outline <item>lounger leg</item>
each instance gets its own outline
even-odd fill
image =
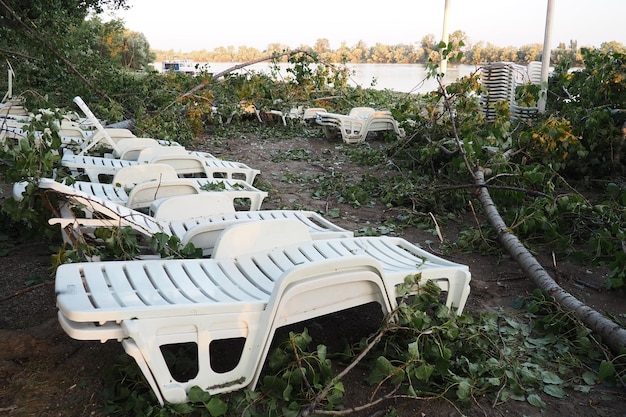
[[[147,363],[141,351],[133,340],[129,339],[122,340],[122,345],[126,353],[135,359],[136,362],[150,386],[158,400],[161,405],[164,405],[164,399],[159,388],[158,384]]]
[[[255,370],[258,366],[259,352],[257,337],[259,330],[259,321],[263,312],[248,312],[243,311],[235,313],[215,314],[192,314],[184,316],[137,319],[122,321],[122,327],[128,338],[123,341],[126,352],[135,359],[160,402],[180,403],[186,401],[187,393],[191,387],[196,386],[214,394],[243,388],[249,384]],[[165,356],[164,347],[176,348],[193,345],[193,358],[196,362],[194,375],[179,376],[173,375]],[[220,364],[220,357],[211,358],[211,343],[219,341],[228,341],[232,339],[240,339],[244,341],[241,346],[241,355],[232,362],[232,369],[218,370],[213,368],[213,364]]]

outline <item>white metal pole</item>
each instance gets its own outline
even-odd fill
[[[541,90],[538,102],[538,109],[541,113],[545,112],[547,99],[549,70],[550,69],[551,41],[552,10],[553,8],[554,0],[547,0],[547,8],[545,30],[542,56],[541,79]]]

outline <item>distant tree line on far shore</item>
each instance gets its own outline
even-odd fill
[[[419,43],[407,44],[386,45],[378,43],[370,47],[360,40],[356,45],[347,46],[344,41],[338,49],[331,49],[329,39],[318,39],[313,46],[303,45],[297,48],[315,52],[323,62],[332,62],[390,64],[424,64],[430,60],[439,62],[439,41],[434,35],[430,34],[423,37]],[[521,63],[541,60],[543,46],[539,43],[517,47],[511,46],[501,47],[482,41],[470,44],[465,33],[458,29],[450,35],[449,42],[453,44],[457,50],[463,52],[461,63],[475,65],[485,62],[507,61]],[[211,51],[203,50],[184,52],[169,50],[151,50],[156,57],[155,61],[184,60],[196,62],[246,62],[266,56],[272,53],[292,49],[291,47],[278,43],[272,43],[264,50],[243,46],[217,47]],[[582,53],[576,40],[571,40],[569,44],[561,43],[551,53],[551,61],[553,65],[569,61],[574,67],[583,65]],[[626,53],[626,46],[616,41],[606,41],[598,48],[605,53],[613,52]]]

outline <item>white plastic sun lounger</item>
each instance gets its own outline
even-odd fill
[[[126,129],[120,129],[104,128],[100,122],[89,108],[84,102],[81,97],[76,96],[73,100],[85,114],[87,118],[97,131],[89,131],[81,132],[74,129],[70,129],[71,125],[66,125],[66,132],[63,138],[66,145],[73,143],[78,144],[80,148],[79,155],[85,155],[91,149],[103,144],[113,150],[113,157],[119,157],[124,153],[125,149],[118,144],[122,140],[132,141],[138,139],[135,143],[135,148],[143,141],[142,146],[144,147],[157,145],[180,146],[177,142],[151,139],[149,141],[143,140],[148,138],[137,138],[133,133]]]
[[[369,132],[392,130],[400,137],[404,137],[404,130],[399,128],[398,124],[389,111],[378,111],[369,107],[357,107],[352,109],[348,115],[324,112],[318,112],[316,115],[316,123],[322,126],[326,137],[333,139],[338,131],[340,133],[344,142],[350,144],[364,142]]]
[[[50,224],[58,224],[63,228],[65,241],[72,241],[73,237],[91,233],[94,229],[104,227],[108,228],[129,227],[134,231],[148,238],[159,232],[178,237],[183,245],[191,243],[203,251],[203,256],[210,256],[220,233],[228,226],[241,222],[292,219],[297,220],[306,226],[313,239],[353,237],[353,232],[341,228],[314,212],[297,210],[277,210],[235,211],[231,201],[221,193],[204,193],[196,195],[173,197],[158,201],[153,206],[151,216],[118,204],[71,189],[54,181],[43,179],[40,183],[40,188],[58,193],[66,200],[60,211],[63,217],[49,219]]]
[[[199,175],[211,178],[240,179],[252,185],[260,171],[239,162],[227,161],[207,156],[207,154],[190,152],[181,147],[171,147],[171,153],[153,149],[144,149],[138,153],[136,160],[128,160],[80,155],[76,155],[67,151],[62,156],[61,165],[68,168],[74,177],[84,175],[88,177],[91,182],[107,182],[107,178],[115,175],[121,168],[148,163],[153,164],[158,163],[170,165],[174,168],[179,176],[190,175]],[[180,148],[182,152],[175,150],[175,148]]]
[[[169,179],[141,182],[129,188],[115,184],[106,184],[78,181],[70,185],[58,184],[90,195],[99,197],[132,208],[149,208],[155,200],[163,199],[168,197],[203,193],[208,192],[220,192],[229,198],[233,205],[246,204],[249,210],[259,210],[263,201],[267,197],[267,193],[258,189],[243,181],[238,180],[199,178],[178,178],[174,180]]]
[[[290,224],[256,222],[234,225],[224,231],[214,251],[226,255],[210,259],[80,263],[61,265],[56,272],[56,289],[59,322],[68,335],[79,340],[120,340],[126,352],[134,357],[160,402],[185,402],[190,387],[198,386],[213,394],[249,387],[253,389],[259,377],[272,339],[277,328],[371,302],[378,302],[386,313],[397,305],[397,287],[408,276],[420,273],[421,283],[431,279],[447,293],[446,305],[462,311],[470,291],[470,275],[467,267],[437,257],[400,238],[369,237],[317,240],[307,239],[305,226],[291,221],[282,221]],[[184,377],[174,376],[162,351],[176,345],[191,347],[195,353],[196,373]],[[225,369],[220,362],[219,347],[230,342],[237,342],[229,351],[239,356]],[[241,251],[237,251],[240,235],[246,235],[251,243]],[[285,241],[265,242],[264,236],[281,236]]]

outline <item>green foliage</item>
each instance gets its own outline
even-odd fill
[[[469,403],[473,398],[486,395],[493,398],[495,403],[511,399],[527,401],[541,407],[541,393],[564,399],[567,389],[587,391],[594,385],[597,377],[586,373],[582,377],[577,371],[586,362],[599,362],[600,356],[589,333],[571,314],[560,310],[557,304],[538,292],[524,302],[529,312],[517,315],[509,313],[484,313],[475,319],[466,315],[456,318],[437,304],[437,289],[427,287],[414,304],[406,301],[398,306],[398,329],[381,346],[376,364],[369,379],[370,383],[402,383],[408,395],[429,396],[440,393],[463,403]]]
[[[45,236],[50,236],[50,229],[47,224],[47,215],[51,207],[46,199],[42,199],[38,184],[40,178],[51,178],[60,160],[59,151],[61,140],[58,134],[62,113],[50,111],[42,111],[35,115],[27,126],[23,127],[24,133],[17,139],[6,139],[0,149],[0,159],[10,163],[0,165],[0,178],[5,183],[17,183],[16,188],[22,191],[20,201],[8,197],[3,205],[2,212],[6,215],[22,229],[22,236],[33,234]]]
[[[583,69],[571,72],[566,64],[556,68],[554,75],[550,78],[548,102],[549,108],[571,122],[572,134],[579,139],[583,152],[578,152],[568,164],[568,173],[573,176],[591,175],[595,177],[623,172],[623,138],[621,128],[626,118],[626,113],[620,109],[626,109],[626,54],[617,52],[603,53],[597,50],[582,49],[585,65]]]
[[[182,246],[179,238],[162,233],[157,233],[150,237],[147,242],[142,242],[132,228],[128,227],[114,228],[97,228],[92,236],[82,235],[73,237],[72,242],[60,247],[58,251],[53,257],[53,267],[69,262],[128,260],[137,259],[140,255],[151,254],[156,254],[163,258],[173,258],[182,259],[202,257],[202,249],[196,247],[191,243]]]
[[[525,162],[539,162],[543,165],[553,168],[556,172],[564,170],[570,157],[584,158],[588,153],[581,145],[577,137],[574,135],[571,123],[567,120],[557,117],[549,116],[541,123],[535,125],[521,131],[518,138],[519,146],[524,149],[524,154]]]
[[[202,248],[197,248],[191,243],[183,245],[178,237],[174,236],[170,236],[164,233],[155,233],[150,239],[150,246],[153,252],[158,254],[163,258],[177,258],[181,259],[190,258],[198,258],[202,257]]]
[[[105,392],[108,399],[107,411],[114,415],[132,411],[137,415],[155,416],[168,415],[193,415],[208,416],[231,415],[261,416],[274,415],[296,416],[305,410],[336,411],[344,407],[345,386],[337,371],[347,365],[336,358],[361,358],[356,369],[368,369],[369,373],[365,380],[372,388],[372,402],[385,395],[392,399],[397,395],[407,398],[446,398],[460,405],[467,405],[479,398],[488,398],[495,404],[510,401],[525,401],[537,407],[543,407],[546,396],[562,399],[572,390],[588,392],[601,381],[613,383],[624,377],[626,370],[624,358],[605,359],[589,331],[570,313],[564,311],[543,292],[537,291],[517,304],[525,311],[495,311],[473,316],[467,313],[457,316],[440,303],[440,288],[431,282],[419,286],[420,276],[407,277],[399,292],[402,298],[396,310],[386,318],[378,333],[361,341],[350,349],[337,355],[321,344],[311,348],[312,340],[306,328],[302,333],[290,332],[288,338],[273,349],[268,356],[259,386],[255,392],[243,391],[213,396],[196,387],[191,389],[188,403],[159,407],[151,406],[154,400],[136,367],[129,364],[114,367]]]

